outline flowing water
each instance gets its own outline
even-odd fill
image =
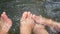
[[[20,27],[19,21],[23,12],[26,11],[30,11],[34,14],[39,15],[41,15],[47,18],[52,19],[56,21],[60,22],[60,0],[0,0],[0,14],[4,11],[7,13],[8,17],[12,19],[13,23],[13,25],[10,30],[9,33],[10,34],[19,34],[19,25]]]

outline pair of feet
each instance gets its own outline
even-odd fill
[[[31,14],[30,12],[24,12],[21,19],[21,21],[20,21],[21,23],[20,24],[21,26],[20,26],[20,34],[31,34],[32,33],[32,29],[34,34],[50,34],[46,31],[45,26],[41,24],[44,24],[44,18],[42,16],[36,16]],[[37,22],[36,24],[35,22]],[[39,24],[38,24],[39,23]]]
[[[33,15],[29,12],[24,12],[22,16],[21,23],[22,26],[25,26],[20,28],[29,27],[28,30],[31,30],[29,31],[30,33],[33,28],[35,24],[34,21],[35,17],[34,19],[34,15]],[[10,18],[9,19],[5,12],[3,12],[0,17],[0,33],[3,34],[1,33],[6,32],[7,33],[11,27],[12,26],[12,22]],[[23,31],[22,28],[21,30]],[[33,17],[33,18],[32,19],[32,17]],[[22,22],[23,22],[23,23],[22,24]]]
[[[55,26],[53,27],[57,29],[59,28],[60,28],[60,27],[57,28],[55,27],[60,25],[58,23],[56,24],[57,23],[53,24],[51,23],[54,22],[48,19],[43,18],[45,17],[33,15],[29,12],[24,12],[21,19],[20,24],[21,25],[20,28],[20,34],[31,34],[31,33],[33,29],[34,34],[45,34],[49,34],[45,29],[44,25],[48,24],[47,25],[50,26],[51,24]],[[0,17],[0,34],[2,34],[4,31],[4,33],[8,33],[8,32],[12,25],[12,23],[11,19],[9,19],[5,12],[3,12]],[[34,23],[34,21],[35,21],[35,22]],[[35,23],[36,22],[38,23]],[[46,23],[45,24],[45,22],[46,22]],[[42,24],[43,24],[43,25],[42,26]],[[52,27],[53,26],[51,26],[51,27]],[[43,33],[43,32],[44,32],[45,33]],[[50,24],[50,25],[49,25],[49,24]]]

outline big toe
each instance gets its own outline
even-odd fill
[[[28,12],[28,17],[26,18],[32,18],[32,16],[31,12]]]
[[[27,12],[25,12],[22,14],[22,18],[25,19],[27,18]]]
[[[12,22],[10,18],[8,18],[8,15],[7,17],[6,12],[3,12],[1,15],[1,19],[5,20],[4,21],[12,24]]]
[[[8,17],[4,11],[1,15],[1,19],[2,18],[6,21],[8,21],[9,18]]]

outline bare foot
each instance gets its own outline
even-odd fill
[[[40,15],[40,16],[33,15],[32,17],[35,22],[36,20],[36,23],[45,25],[45,18]]]
[[[45,28],[46,27],[40,24],[37,24],[35,25],[33,30],[34,34],[49,34]]]
[[[57,22],[52,20],[53,19],[48,19],[41,16],[32,15],[34,16],[32,17],[34,21],[35,19],[35,21],[40,24],[44,24],[46,26],[50,27],[50,29],[53,30],[51,31],[55,33],[60,32],[60,23]]]
[[[20,26],[21,24],[20,29],[20,34],[31,34],[32,33],[33,25],[34,27],[34,22],[32,18],[31,19],[32,14],[29,12],[24,12],[22,16]]]
[[[7,34],[12,25],[12,23],[11,18],[10,20],[4,11],[1,15],[0,20],[0,34],[4,34],[2,33],[6,34],[5,33]]]
[[[39,24],[46,25],[44,26],[49,26],[54,23],[53,22],[51,19],[49,19],[45,18],[40,15],[40,16],[33,15],[32,19],[33,17],[33,21],[34,20]]]

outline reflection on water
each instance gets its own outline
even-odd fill
[[[34,14],[39,15],[41,15],[47,18],[50,18],[56,21],[60,21],[60,0],[8,0],[10,1],[6,0],[0,0],[0,15],[3,11],[7,11],[6,12],[10,19],[11,18],[13,22],[13,25],[10,31],[8,32],[11,34],[19,34],[19,24],[20,26],[19,21],[23,12],[26,11],[30,11]]]

